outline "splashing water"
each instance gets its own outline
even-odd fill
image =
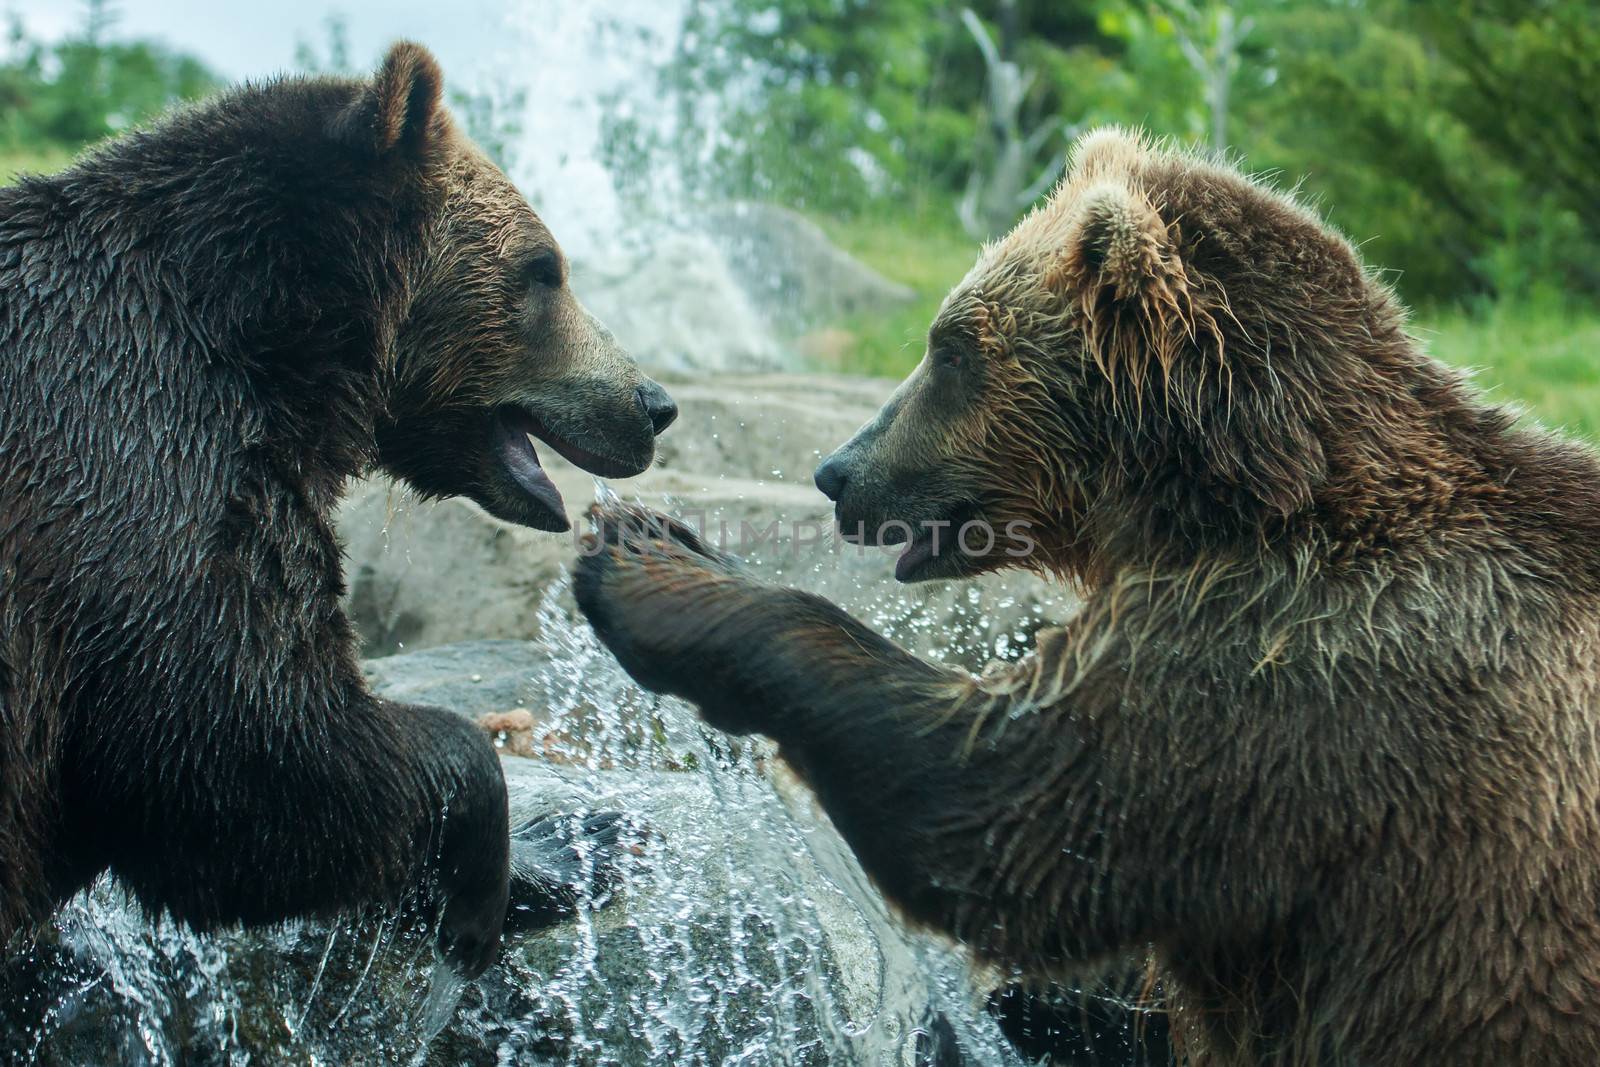
[[[1015,1062],[977,1005],[961,959],[937,946],[907,934],[892,919],[843,844],[803,792],[771,773],[770,751],[762,744],[726,738],[700,725],[686,706],[637,691],[585,627],[571,625],[562,606],[565,588],[549,590],[541,610],[542,631],[552,651],[537,688],[551,695],[553,719],[562,725],[544,751],[580,769],[584,787],[602,803],[635,812],[655,830],[629,877],[625,907],[583,917],[572,951],[552,972],[531,968],[526,975],[565,1020],[573,1062],[802,1064],[807,1063]],[[969,1051],[966,1060],[951,1059],[955,1042]]]
[[[628,203],[605,156],[608,123],[628,123],[640,139],[670,139],[676,122],[675,108],[662,99],[655,72],[673,56],[689,0],[615,0],[586,4],[541,2],[512,4],[477,78],[497,109],[515,118],[520,131],[508,147],[508,171],[572,255],[586,259],[635,238],[640,223],[635,205]],[[685,201],[677,174],[666,168],[651,174],[650,186],[659,219],[681,212]]]
[[[8,1009],[23,1038],[4,1051],[44,1062],[247,1063],[393,1062],[634,1064],[1017,1063],[987,1017],[959,955],[901,930],[806,792],[786,782],[764,744],[728,739],[704,728],[686,706],[637,691],[589,632],[567,615],[565,583],[547,590],[540,611],[548,657],[528,679],[549,706],[548,761],[506,760],[514,809],[520,812],[594,806],[621,810],[644,828],[636,857],[625,856],[623,886],[614,904],[523,940],[481,981],[468,985],[435,964],[428,933],[376,918],[327,927],[293,923],[266,934],[196,935],[168,922],[147,923],[106,883],[70,902],[46,938],[10,964]]]

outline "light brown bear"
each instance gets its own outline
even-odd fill
[[[681,530],[641,512],[599,515],[610,550],[581,562],[579,599],[599,633],[642,684],[692,700],[721,729],[768,734],[814,790],[877,883],[911,920],[961,940],[979,957],[1049,978],[1152,947],[1165,972],[1188,1062],[1238,1064],[1600,1064],[1600,464],[1592,450],[1525,426],[1485,401],[1408,337],[1395,296],[1364,269],[1351,245],[1293,200],[1225,167],[1112,130],[1084,138],[1052,198],[981,256],[933,321],[926,358],[876,418],[817,471],[845,529],[872,534],[897,519],[917,530],[896,569],[904,581],[1023,563],[1080,583],[1085,604],[1024,661],[980,679],[915,658],[815,596],[758,582]],[[955,551],[945,522],[1030,523],[1032,556]]]

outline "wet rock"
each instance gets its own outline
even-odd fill
[[[501,522],[462,498],[424,504],[383,478],[357,483],[346,495],[335,517],[339,534],[345,545],[346,607],[370,656],[482,638],[535,638],[539,635],[538,610],[542,594],[557,580],[574,551],[573,540]],[[586,483],[567,472],[565,482],[581,493]]]
[[[545,695],[533,676],[548,657],[535,642],[511,640],[478,640],[436,647],[406,655],[369,659],[362,664],[369,686],[392,700],[446,707],[471,717],[543,704]]]
[[[694,230],[662,229],[634,233],[631,246],[580,259],[574,264],[572,286],[579,296],[641,364],[653,370],[731,372],[796,368],[814,346],[795,343],[804,335],[836,327],[841,319],[890,310],[916,299],[913,290],[885,278],[832,243],[820,227],[795,211],[773,204],[738,202],[705,209]]]
[[[799,213],[779,205],[755,202],[733,202],[704,213],[703,229],[715,235],[733,271],[763,316],[776,323],[791,337],[854,315],[888,311],[915,300],[914,290],[885,278],[835,245],[819,226]]]
[[[726,255],[713,239],[699,233],[664,232],[636,252],[586,260],[575,265],[572,282],[574,291],[641,364],[654,370],[730,371],[778,368],[795,363],[792,354],[775,335],[730,266]]]
[[[668,376],[664,380],[681,408],[680,422],[659,439],[657,466],[645,478],[671,471],[679,480],[698,480],[709,487],[726,478],[790,486],[808,495],[817,510],[826,511],[827,503],[815,489],[810,476],[820,459],[871,418],[896,386],[891,380],[840,375],[804,374],[745,374],[688,377]]]
[[[654,469],[613,489],[688,516],[720,545],[747,559],[755,573],[827,595],[914,649],[975,670],[991,658],[1011,658],[1030,645],[1035,630],[1070,611],[1074,600],[1064,590],[1016,571],[966,583],[936,582],[901,587],[892,578],[894,551],[847,546],[833,536],[830,506],[810,481],[821,455],[873,415],[892,383],[839,376],[768,374],[666,382],[684,411],[679,425],[662,437]],[[576,610],[561,580],[578,550],[575,536],[536,532],[499,521],[463,499],[422,504],[382,479],[354,485],[338,512],[338,530],[346,544],[347,606],[371,656],[484,638],[543,640],[547,599],[554,597],[560,626],[576,620]],[[583,529],[583,512],[596,493],[596,480],[548,453],[541,457],[563,496],[576,531]]]

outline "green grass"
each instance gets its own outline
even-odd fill
[[[1495,400],[1523,405],[1531,416],[1549,427],[1600,442],[1600,313],[1558,306],[1502,305],[1475,312],[1457,310],[1418,318],[1413,330],[1435,356],[1452,364],[1476,371],[1475,383]]]
[[[841,355],[830,368],[850,373],[891,377],[903,377],[923,356],[928,328],[945,294],[966,274],[977,258],[979,243],[966,236],[955,223],[953,213],[948,221],[862,218],[848,220],[822,219],[817,220],[833,242],[889,279],[905,284],[916,293],[916,300],[890,312],[856,316],[839,323],[837,327],[850,335]]]
[[[0,148],[0,185],[10,184],[19,175],[24,173],[49,174],[61,170],[72,161],[75,154],[65,149],[51,146],[31,149],[19,148]]]
[[[1434,355],[1454,365],[1475,370],[1475,383],[1495,400],[1519,404],[1545,425],[1600,442],[1600,312],[1548,299],[1542,302],[1437,311],[1417,316],[1412,330]],[[916,301],[890,313],[859,317],[837,324],[848,336],[829,366],[847,373],[896,377],[904,376],[922,356],[927,328],[946,292],[963,277],[977,256],[978,243],[962,233],[951,218],[817,220],[833,241],[885,276],[909,286],[917,293]]]

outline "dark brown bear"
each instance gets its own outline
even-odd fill
[[[340,609],[341,561],[329,514],[347,480],[375,465],[431,495],[466,494],[500,517],[548,530],[568,527],[559,496],[540,468],[529,433],[599,474],[641,472],[674,408],[569,294],[562,252],[522,197],[454,127],[440,103],[440,70],[423,48],[400,44],[372,80],[290,80],[234,91],[99,149],[65,173],[0,190],[0,945],[109,867],[141,902],[202,928],[331,913],[436,886],[446,958],[469,975],[491,963],[508,905],[507,800],[497,758],[485,736],[450,712],[377,700],[363,686],[352,629]],[[535,824],[513,848],[520,902],[536,913],[558,910],[577,863],[552,823]],[[603,846],[616,828],[602,818],[587,826]]]
[[[767,734],[811,785],[876,882],[912,920],[960,939],[981,957],[1048,979],[1153,947],[1166,975],[1188,1063],[1491,1065],[1600,1064],[1600,460],[1588,449],[1516,422],[1419,349],[1392,294],[1364,270],[1351,246],[1295,202],[1222,167],[1112,131],[1087,138],[1053,198],[982,256],[932,323],[927,357],[875,420],[818,469],[844,528],[873,534],[898,519],[916,531],[897,568],[908,581],[1020,562],[1079,581],[1086,602],[1026,660],[976,678],[914,658],[815,596],[762,584],[649,515],[601,515],[610,550],[582,562],[579,599],[601,635],[643,684],[693,700],[722,729]],[[1024,520],[1035,552],[1019,561],[1005,525]],[[966,521],[975,554],[951,552],[951,531]]]

